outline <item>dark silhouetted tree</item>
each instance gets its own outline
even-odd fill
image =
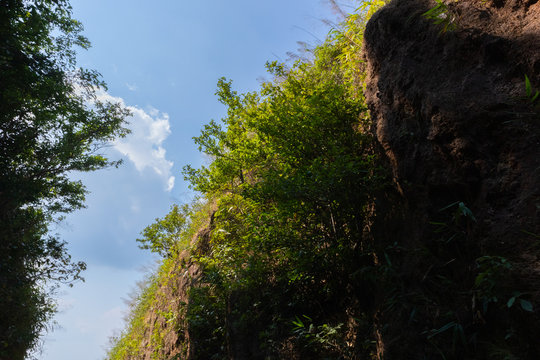
[[[55,309],[51,294],[60,283],[70,283],[80,278],[80,273],[85,267],[85,263],[74,263],[67,252],[63,241],[49,234],[49,226],[62,215],[82,207],[86,190],[81,182],[72,180],[69,174],[78,171],[91,171],[118,164],[100,154],[101,147],[109,141],[128,132],[124,127],[127,111],[117,104],[98,101],[98,94],[105,86],[97,72],[76,67],[75,47],[89,48],[89,41],[81,35],[82,25],[71,17],[71,8],[67,0],[0,0],[0,359],[22,360],[36,344],[40,334],[46,327]]]

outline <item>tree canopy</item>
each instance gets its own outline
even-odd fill
[[[71,8],[67,0],[0,0],[0,340],[0,358],[21,359],[34,346],[54,310],[51,292],[59,283],[69,283],[79,278],[86,264],[72,262],[63,241],[49,233],[49,225],[63,213],[67,213],[84,206],[85,189],[82,183],[73,179],[72,174],[78,171],[91,171],[118,164],[102,155],[99,151],[107,142],[128,132],[124,125],[128,112],[118,104],[100,101],[99,94],[107,88],[96,71],[79,68],[76,64],[76,48],[87,49],[91,44],[82,34],[82,24],[71,17]]]
[[[192,331],[198,339],[208,339],[198,348],[200,358],[226,354],[220,350],[228,347],[226,340],[230,334],[244,328],[250,328],[261,337],[261,342],[279,340],[298,314],[309,314],[318,322],[321,307],[327,309],[339,307],[338,302],[352,296],[359,289],[351,285],[350,274],[362,266],[372,266],[370,242],[363,236],[375,190],[384,183],[371,150],[371,137],[362,131],[366,107],[361,97],[350,92],[349,79],[340,69],[343,43],[333,39],[315,50],[313,62],[299,62],[289,69],[274,62],[267,66],[275,81],[263,84],[259,92],[240,95],[232,90],[232,83],[224,79],[219,80],[217,96],[229,109],[222,123],[211,121],[195,140],[201,150],[213,158],[211,165],[197,169],[185,167],[185,175],[195,189],[212,198],[218,198],[211,236],[212,252],[200,258],[209,287],[192,291],[192,301],[201,305],[187,310],[187,319],[192,322]],[[271,347],[252,357],[261,359],[264,354],[275,354],[278,350]],[[311,346],[314,353],[330,351]]]
[[[189,223],[189,206],[185,204],[183,205],[173,205],[169,213],[162,219],[156,218],[155,223],[148,226],[141,232],[142,238],[136,240],[140,243],[139,247],[142,249],[149,249],[153,252],[157,253],[164,257],[171,256],[176,249],[176,245],[185,238]]]

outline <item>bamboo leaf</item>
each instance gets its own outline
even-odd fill
[[[530,81],[527,75],[525,75],[525,84],[527,97],[531,97],[532,91],[532,89]]]

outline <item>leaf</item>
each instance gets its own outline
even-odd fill
[[[429,224],[434,225],[443,226],[447,226],[447,224],[443,222],[440,222],[430,221]]]
[[[529,301],[522,299],[520,299],[520,304],[522,309],[529,312],[533,312],[533,305]]]
[[[532,93],[532,89],[530,81],[527,75],[525,75],[525,85],[527,97],[531,97]]]
[[[442,4],[440,0],[437,0],[437,5],[427,11],[422,14],[423,17],[430,19],[434,19],[439,15],[444,12],[444,4]]]
[[[444,211],[460,203],[461,202],[457,201],[455,202],[454,202],[438,210],[440,212]]]
[[[296,320],[292,320],[292,324],[296,326],[296,328],[304,328],[305,326],[303,322],[296,316]]]
[[[387,253],[385,251],[384,255],[387,263],[389,267],[392,267],[392,264],[389,257]]]
[[[513,305],[516,299],[515,295],[514,297],[512,297],[508,300],[507,305],[508,308],[511,308]]]
[[[475,280],[475,286],[478,287],[481,285],[484,279],[487,275],[485,272],[479,273]]]
[[[459,209],[461,213],[465,216],[470,218],[471,219],[475,222],[476,222],[476,220],[472,212],[463,202],[459,202]]]
[[[533,102],[539,97],[540,93],[540,91],[537,90],[535,94],[530,100],[532,102]]]
[[[458,325],[453,321],[449,323],[448,323],[441,327],[442,328],[432,330],[430,336],[429,334],[428,339],[430,339],[435,336],[449,329]]]

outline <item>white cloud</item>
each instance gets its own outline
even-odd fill
[[[175,177],[170,174],[174,163],[166,158],[166,151],[163,145],[164,140],[171,134],[169,118],[168,114],[161,112],[153,107],[147,111],[135,106],[126,106],[123,99],[101,92],[98,96],[98,100],[116,102],[128,108],[132,114],[128,119],[129,124],[128,126],[131,131],[125,138],[114,140],[113,147],[131,161],[139,172],[149,169],[159,176],[162,180],[166,191],[170,192],[174,188]]]
[[[167,183],[167,191],[169,192],[173,189],[175,182],[175,178],[174,176],[170,176]]]

